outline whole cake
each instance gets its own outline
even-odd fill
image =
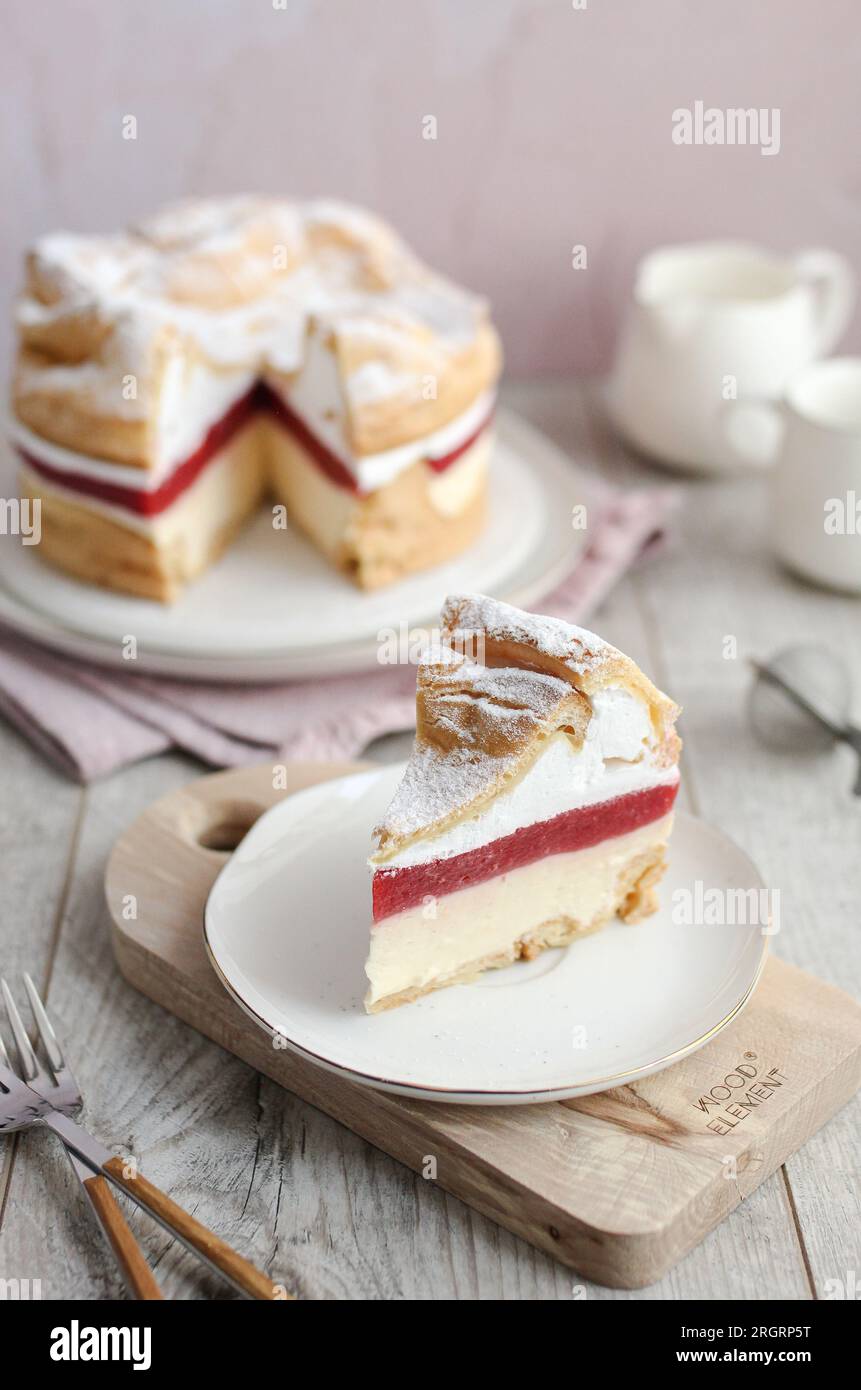
[[[680,741],[673,728],[680,709],[647,679],[632,660],[594,634],[560,620],[532,615],[484,596],[460,596],[445,601],[440,644],[418,670],[415,747],[404,777],[376,833],[378,850],[371,858],[373,901],[366,1007],[371,1013],[411,1001],[422,994],[570,942],[619,916],[630,922],[654,912],[679,782]]]
[[[26,287],[16,312],[20,345],[13,387],[13,439],[21,457],[22,496],[42,499],[42,558],[85,581],[168,602],[215,559],[266,495],[341,570],[363,589],[380,586],[457,554],[472,542],[483,523],[499,345],[483,302],[426,268],[384,223],[362,210],[329,201],[298,203],[239,197],[182,203],[125,234],[104,236],[56,234],[43,237],[28,255]]]

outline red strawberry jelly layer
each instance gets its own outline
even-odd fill
[[[677,781],[585,806],[518,830],[489,844],[450,858],[399,868],[380,868],[373,875],[373,920],[377,922],[421,903],[429,896],[438,898],[507,873],[548,856],[589,848],[609,839],[623,835],[663,817],[672,809],[679,786]]]
[[[155,516],[162,512],[193,483],[213,456],[225,446],[260,408],[257,389],[253,388],[232,405],[223,417],[210,428],[201,444],[159,487],[151,492],[56,468],[19,447],[18,453],[34,471],[69,489],[145,516]]]
[[[334,453],[314,434],[290,406],[278,395],[262,385],[261,392],[265,394],[265,406],[280,426],[296,438],[323,474],[339,487],[358,495],[360,491],[356,478]]]
[[[479,436],[489,425],[493,417],[493,408],[468,438],[448,453],[434,458],[428,458],[427,462],[432,469],[437,472],[442,472],[453,464],[475,443]]]
[[[281,426],[296,438],[324,474],[337,486],[359,495],[360,490],[356,479],[346,466],[307,426],[288,404],[260,382],[237,401],[209,430],[199,447],[171,473],[157,489],[147,491],[57,468],[19,447],[18,453],[32,470],[66,488],[144,516],[156,516],[166,510],[196,479],[204,468],[252,416],[264,411],[271,413]],[[446,455],[427,461],[434,471],[442,471],[451,465],[471,446],[490,420],[489,415],[471,436]]]

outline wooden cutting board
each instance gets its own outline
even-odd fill
[[[661,1073],[600,1095],[543,1105],[492,1109],[407,1100],[353,1084],[273,1045],[221,988],[204,951],[202,924],[207,892],[227,856],[260,813],[292,791],[360,768],[359,764],[292,764],[285,790],[273,790],[271,765],[207,776],[157,802],[135,821],[113,849],[105,877],[115,953],[123,975],[147,996],[260,1071],[419,1172],[435,1169],[439,1185],[596,1283],[634,1289],[657,1280],[832,1116],[861,1085],[861,1009],[846,994],[773,957],[752,1000],[742,1015],[704,1048]]]

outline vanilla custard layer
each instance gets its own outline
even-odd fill
[[[263,419],[258,426],[265,440],[264,449],[270,489],[275,499],[287,508],[289,523],[310,537],[324,554],[335,560],[350,525],[357,513],[360,503],[356,495],[329,479],[297,439],[273,420]]]
[[[411,570],[417,556],[426,564],[438,563],[458,547],[456,526],[463,526],[483,503],[491,448],[491,430],[487,430],[453,463],[440,473],[421,463],[377,492],[361,498],[331,481],[297,439],[272,419],[261,423],[267,437],[268,478],[273,497],[286,506],[290,523],[312,539],[318,548],[339,566],[350,564],[352,557],[362,555],[362,563],[371,571],[376,564],[387,581]]]
[[[660,849],[670,837],[672,813],[651,824],[584,850],[551,856],[387,918],[373,926],[366,972],[371,984],[366,1004],[372,1009],[379,1000],[411,990],[419,991],[485,965],[495,957],[513,959],[515,945],[543,925],[565,918],[576,924],[577,930],[586,932],[610,917],[618,910],[630,886],[625,880],[625,869],[638,857]]]

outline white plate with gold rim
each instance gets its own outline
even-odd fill
[[[257,821],[215,881],[206,906],[204,931],[209,956],[225,988],[253,1020],[284,1046],[326,1068],[370,1087],[421,1099],[492,1105],[538,1103],[610,1089],[656,1072],[704,1045],[739,1014],[751,996],[765,963],[768,938],[767,893],[755,866],[733,842],[716,829],[681,811],[677,814],[658,913],[635,927],[616,922],[568,947],[486,974],[473,984],[454,986],[379,1015],[364,1014],[364,966],[370,925],[369,830],[379,820],[404,769],[396,766],[324,782],[290,796]],[[762,915],[765,920],[708,925],[724,903],[724,917]]]
[[[460,557],[382,590],[363,594],[336,572],[299,533],[274,530],[265,512],[246,527],[226,555],[174,604],[166,606],[84,585],[41,563],[35,550],[8,536],[0,545],[0,619],[34,640],[97,662],[146,673],[215,681],[280,680],[372,668],[378,657],[381,633],[396,633],[437,621],[441,600],[451,590],[487,592],[524,607],[548,593],[571,570],[588,534],[571,526],[573,506],[590,502],[590,481],[550,441],[518,417],[501,410],[498,418],[488,527],[474,545]],[[124,655],[128,636],[136,638],[137,658],[131,665]]]

